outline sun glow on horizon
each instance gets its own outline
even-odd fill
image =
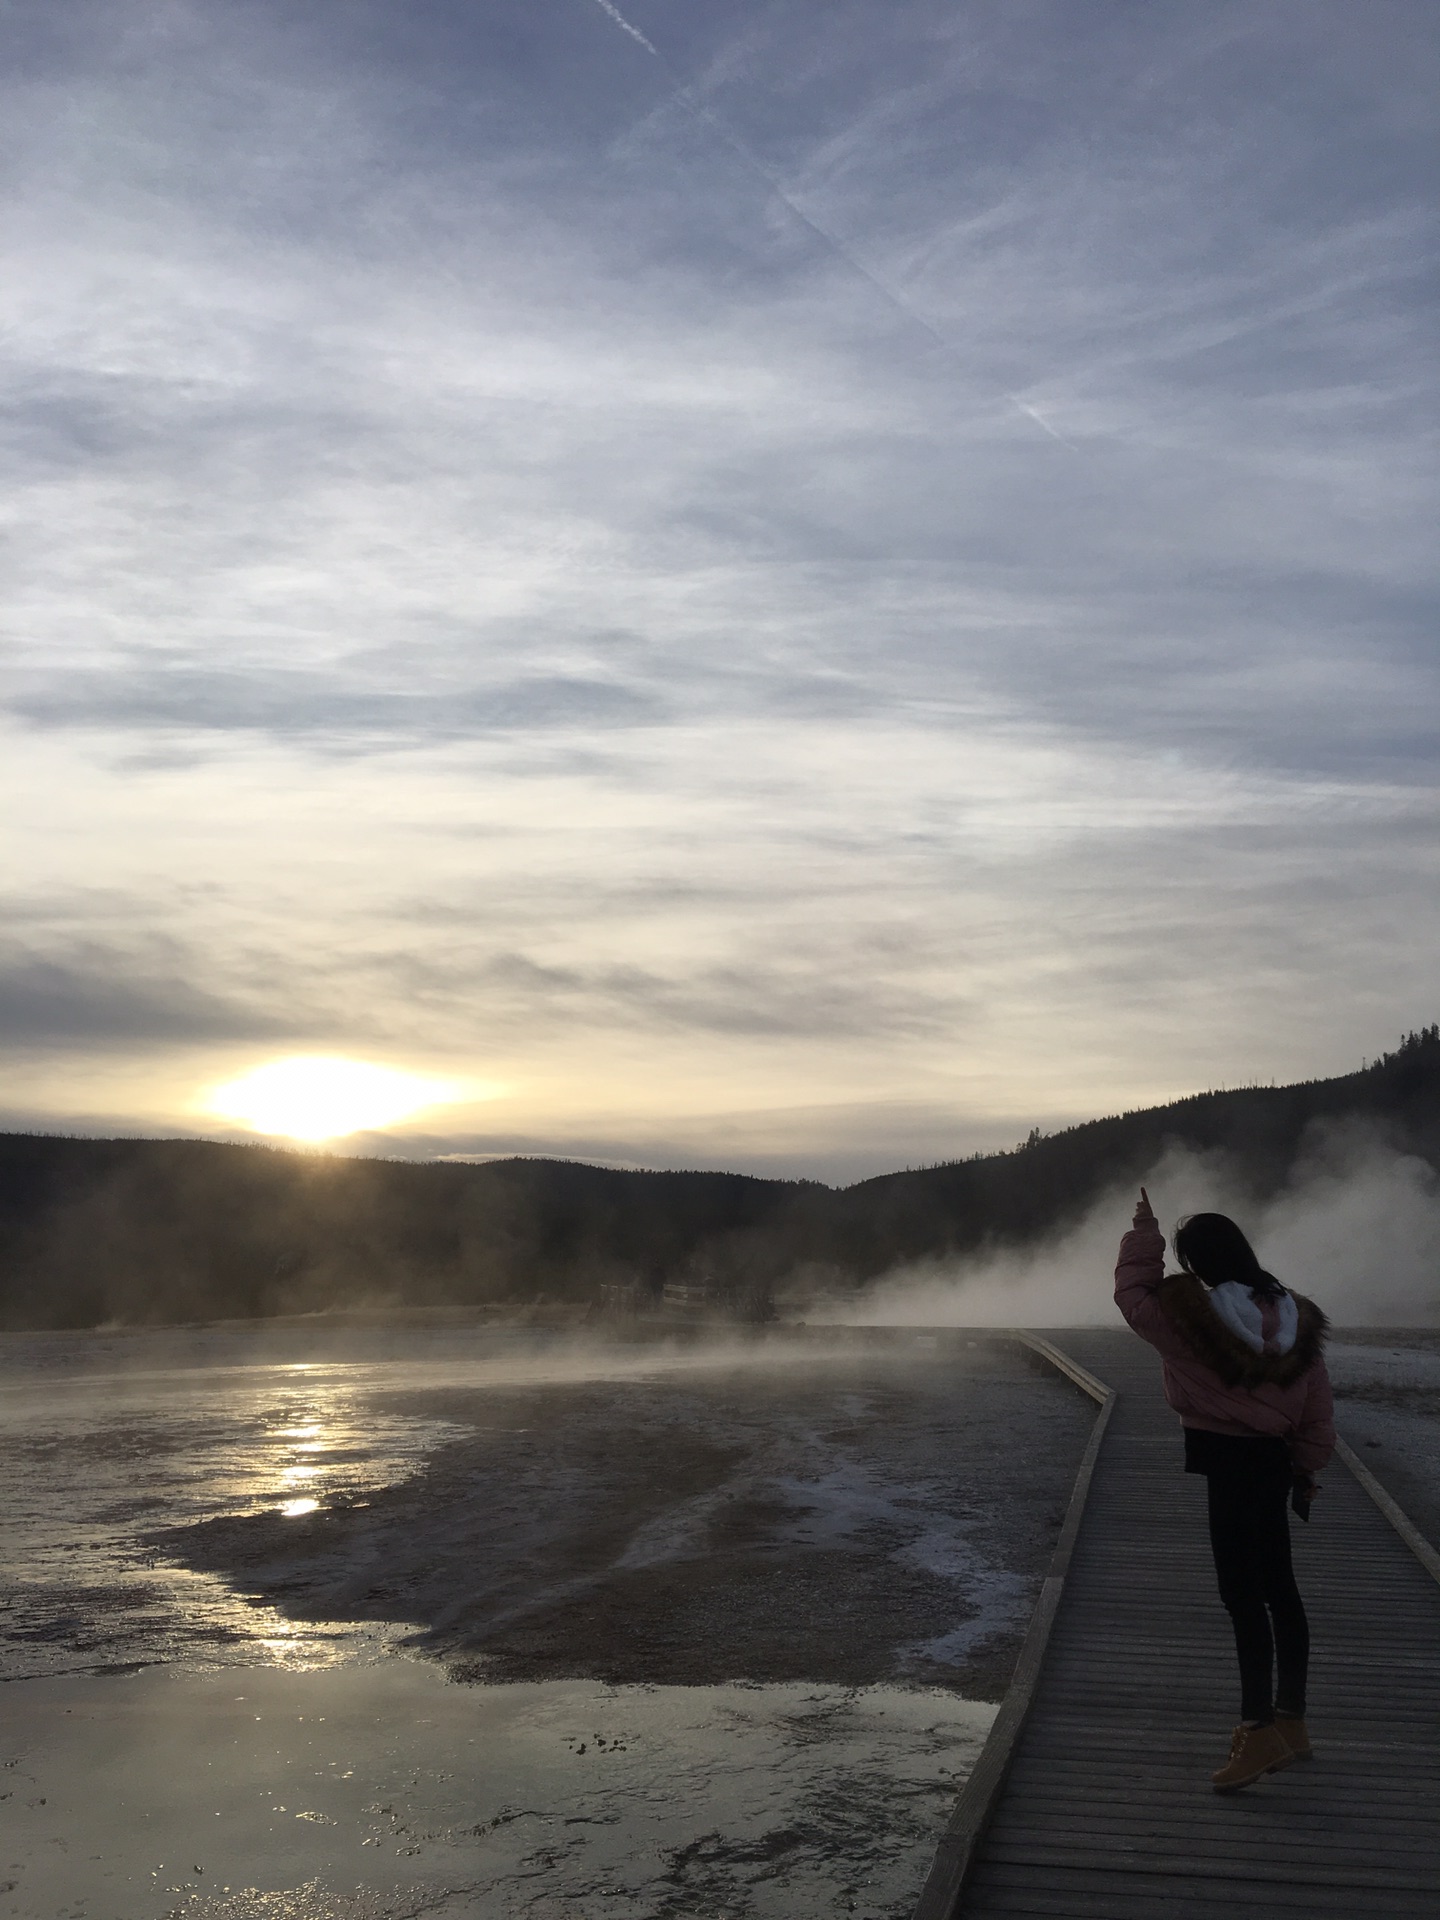
[[[213,1116],[236,1121],[257,1132],[313,1143],[393,1125],[431,1107],[456,1103],[467,1094],[457,1083],[408,1073],[362,1061],[334,1056],[298,1056],[265,1063],[233,1080],[208,1090],[204,1109]]]

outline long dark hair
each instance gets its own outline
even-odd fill
[[[1183,1268],[1211,1288],[1234,1280],[1250,1289],[1257,1296],[1273,1300],[1281,1297],[1286,1291],[1278,1280],[1259,1265],[1258,1259],[1238,1224],[1223,1214],[1204,1212],[1193,1214],[1180,1222],[1174,1236],[1174,1250]]]

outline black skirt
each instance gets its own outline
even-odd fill
[[[1288,1442],[1277,1436],[1243,1436],[1223,1434],[1186,1426],[1184,1430],[1185,1471],[1229,1480],[1288,1481],[1291,1474]]]

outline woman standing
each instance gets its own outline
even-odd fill
[[[1292,1571],[1287,1500],[1305,1518],[1317,1488],[1314,1478],[1334,1449],[1333,1402],[1322,1349],[1329,1322],[1314,1303],[1285,1289],[1259,1262],[1240,1228],[1224,1214],[1200,1213],[1179,1224],[1174,1248],[1184,1272],[1165,1276],[1163,1238],[1143,1187],[1130,1231],[1121,1242],[1114,1297],[1129,1325],[1162,1354],[1165,1397],[1183,1421],[1186,1469],[1207,1479],[1210,1535],[1221,1598],[1233,1622],[1241,1679],[1241,1724],[1235,1728],[1229,1762],[1211,1776],[1217,1792],[1232,1791],[1311,1753],[1304,1720],[1309,1640],[1307,1617]]]

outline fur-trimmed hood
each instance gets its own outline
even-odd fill
[[[1212,1369],[1226,1387],[1252,1389],[1266,1384],[1287,1387],[1300,1379],[1321,1357],[1330,1323],[1317,1304],[1302,1295],[1290,1293],[1298,1315],[1295,1343],[1284,1353],[1256,1352],[1226,1324],[1211,1301],[1206,1286],[1195,1276],[1184,1273],[1165,1276],[1156,1295],[1164,1315],[1199,1360]]]

